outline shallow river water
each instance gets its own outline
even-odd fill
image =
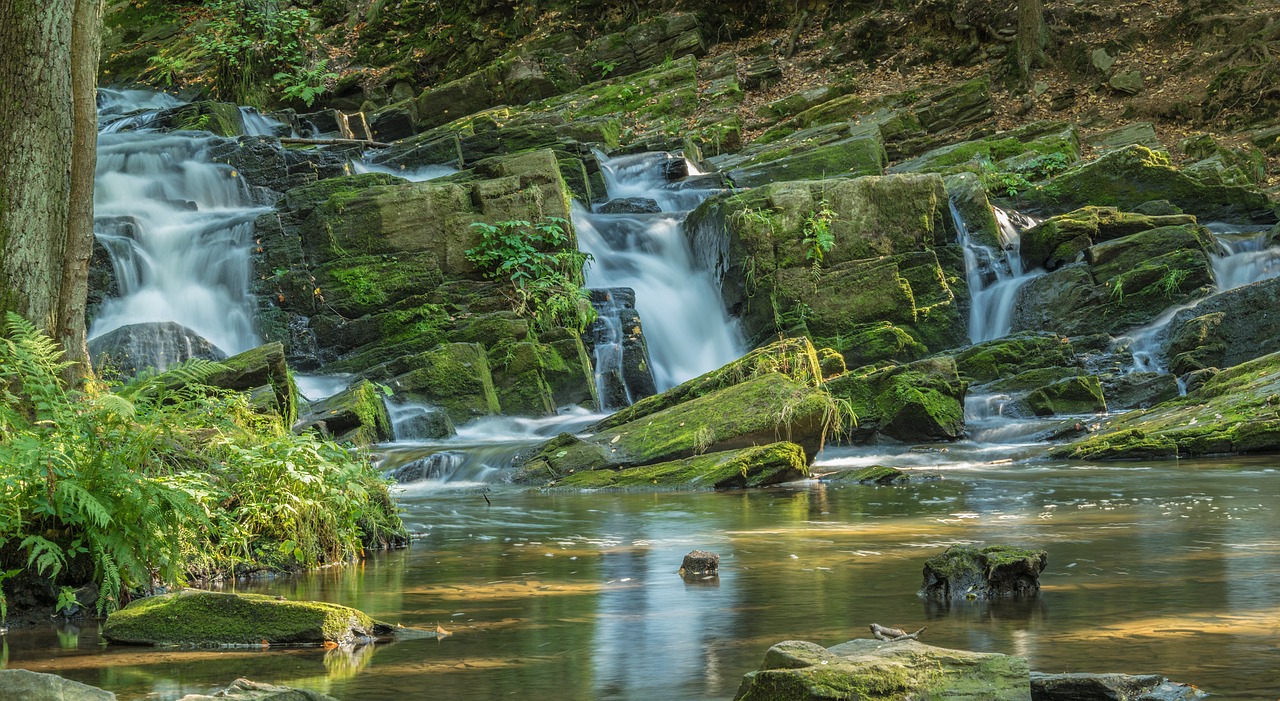
[[[241,588],[349,604],[385,620],[452,632],[448,638],[363,648],[353,653],[317,650],[160,651],[102,644],[96,627],[25,629],[0,637],[0,664],[61,674],[115,691],[123,699],[167,699],[220,687],[239,676],[322,691],[343,699],[731,699],[743,674],[757,666],[771,643],[800,638],[828,645],[867,635],[868,623],[928,629],[923,639],[933,645],[1026,655],[1035,671],[1156,671],[1230,699],[1274,699],[1280,696],[1280,520],[1274,457],[1099,467],[1043,463],[983,466],[957,446],[953,455],[919,455],[947,470],[945,481],[901,487],[807,485],[734,493],[533,493],[493,486],[484,497],[476,487],[411,491],[401,494],[409,527],[421,535],[411,549],[375,556],[366,563]],[[936,605],[917,598],[923,560],[956,542],[1038,545],[1050,552],[1040,599],[1032,601]],[[722,557],[719,581],[687,584],[675,573],[684,553],[695,548],[715,550]],[[873,458],[831,451],[826,465],[855,465]]]

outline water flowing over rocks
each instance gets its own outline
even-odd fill
[[[171,366],[193,358],[218,361],[225,359],[226,355],[211,343],[191,330],[173,322],[150,322],[123,326],[93,339],[89,344],[90,355],[96,368],[102,369],[109,368],[118,372],[123,376],[132,376],[147,368],[163,371]]]

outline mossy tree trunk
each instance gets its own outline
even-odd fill
[[[16,311],[64,342],[70,360],[77,362],[71,374],[79,377],[89,372],[85,340],[85,303],[88,265],[92,244],[92,207],[96,144],[95,92],[101,0],[0,0],[0,143],[0,312]]]
[[[1018,30],[1016,48],[1014,55],[1016,79],[1024,88],[1031,85],[1031,69],[1044,66],[1046,62],[1045,49],[1049,42],[1049,33],[1044,17],[1043,0],[1018,0]]]

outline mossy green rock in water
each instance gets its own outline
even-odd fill
[[[1094,244],[1165,226],[1195,225],[1196,217],[1187,215],[1151,216],[1121,211],[1114,207],[1087,206],[1075,211],[1050,218],[1022,233],[1020,250],[1025,266],[1029,269],[1041,267],[1052,270],[1072,261],[1081,253]]]
[[[885,486],[892,485],[903,485],[911,483],[937,481],[943,479],[939,473],[911,471],[905,471],[894,467],[879,465],[874,465],[863,468],[838,472],[823,476],[821,481],[837,483],[850,483]]]
[[[116,701],[117,697],[114,693],[93,687],[52,674],[34,672],[23,669],[1,669],[0,674],[0,699],[20,701]]]
[[[1030,701],[1030,674],[1026,659],[1007,655],[944,649],[909,640],[894,643],[860,639],[825,649],[813,643],[787,640],[770,648],[760,669],[745,674],[734,701],[805,701],[850,700],[907,701],[911,699],[946,699],[954,701]]]
[[[1271,216],[1271,207],[1265,194],[1252,187],[1206,183],[1173,167],[1167,154],[1136,144],[1107,153],[1095,160],[1075,167],[1055,177],[1047,184],[1022,193],[1025,204],[1051,211],[1064,212],[1088,205],[1111,206],[1129,210],[1151,200],[1166,199],[1186,212],[1207,220],[1246,221]]]
[[[765,486],[801,479],[809,475],[805,451],[794,443],[780,442],[770,445],[705,454],[680,460],[624,469],[596,469],[575,472],[555,481],[552,486],[574,488],[615,488],[730,489]]]
[[[1030,371],[1045,368],[1074,367],[1078,365],[1074,350],[1068,339],[1049,333],[1022,333],[973,345],[958,352],[954,357],[960,375],[976,383],[988,383]]]
[[[1280,350],[1280,303],[1280,279],[1274,279],[1240,287],[1206,299],[1192,308],[1177,313],[1170,325],[1169,342],[1166,351],[1170,370],[1178,375],[1206,368],[1226,368]]]
[[[229,686],[210,695],[188,694],[177,701],[338,701],[334,697],[310,690],[285,687],[255,682],[243,678],[236,680]]]
[[[449,343],[440,345],[429,351],[402,358],[370,369],[366,374],[370,379],[383,382],[390,387],[396,400],[431,405],[444,410],[455,424],[462,424],[475,418],[499,413],[501,409],[487,357],[482,345],[471,343]]]
[[[1025,404],[1033,415],[1041,416],[1104,413],[1107,408],[1099,380],[1095,375],[1071,377],[1055,381],[1037,388],[1030,392],[1021,402]]]
[[[964,430],[963,402],[967,386],[958,376],[955,362],[951,357],[943,356],[903,365],[877,369],[872,367],[850,371],[827,382],[825,388],[838,400],[847,401],[857,419],[857,426],[853,433],[855,438],[868,439],[877,434],[904,441],[955,440]]]
[[[1040,588],[1038,577],[1047,565],[1047,553],[1043,550],[1029,549],[998,545],[980,548],[964,545],[950,546],[946,551],[927,560],[924,566],[922,586],[919,593],[921,597],[944,600],[987,599],[1005,596],[1037,595]]]
[[[350,442],[360,446],[366,446],[395,438],[382,389],[365,379],[345,390],[325,399],[312,403],[298,425],[298,430],[323,425],[327,433],[339,442]]]
[[[1184,396],[1172,399],[1145,410],[1137,410],[1104,420],[1096,435],[1050,450],[1050,457],[1093,460],[1144,459],[1235,453],[1269,452],[1280,450],[1280,353],[1274,353],[1217,373]]]
[[[372,641],[392,636],[398,630],[393,626],[378,622],[358,610],[331,603],[290,601],[263,595],[188,590],[136,600],[125,608],[110,614],[103,628],[103,636],[114,643],[150,645],[232,646],[261,646],[265,642],[274,645],[321,645],[328,643],[347,644]]]

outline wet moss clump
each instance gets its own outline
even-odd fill
[[[331,603],[290,601],[263,595],[184,590],[175,593],[141,599],[110,615],[103,627],[103,635],[111,642],[161,646],[178,645],[203,646],[318,645],[328,643],[347,644],[386,635],[394,630],[390,625],[380,623],[358,610]]]

